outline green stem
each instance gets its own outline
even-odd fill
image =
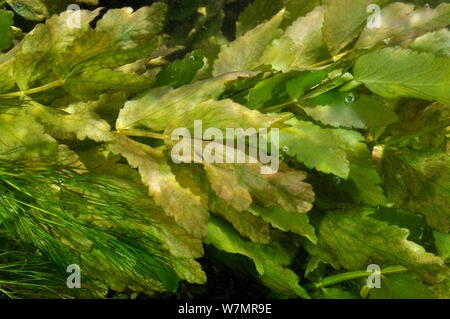
[[[164,140],[165,138],[166,140],[166,135],[158,133],[142,131],[138,130],[119,130],[118,133],[128,136],[146,137]]]
[[[316,68],[327,64],[336,62],[348,54],[356,50],[357,49],[351,49],[349,50],[332,57],[329,59],[310,65],[305,68],[309,69]]]
[[[447,127],[450,126],[450,119],[447,119],[440,122],[434,126],[427,128],[424,129],[418,132],[409,134],[390,140],[385,143],[384,142],[384,146],[389,146],[402,143],[413,138],[420,137],[429,134]]]
[[[276,105],[267,107],[260,110],[260,111],[264,113],[271,112],[278,112],[282,110],[285,107],[289,105],[293,104],[297,102],[297,100],[289,100],[289,101]]]
[[[342,92],[346,92],[351,90],[361,85],[362,85],[362,83],[355,80],[351,80],[351,81],[345,84],[338,89],[338,91]]]
[[[24,91],[20,91],[3,94],[0,94],[0,98],[12,98],[42,92],[50,89],[56,87],[60,86],[64,84],[64,81],[60,79],[60,80],[55,81],[47,84],[40,87],[29,89]]]
[[[322,287],[328,287],[344,281],[350,280],[354,279],[367,277],[374,274],[373,272],[361,271],[355,271],[349,272],[339,274],[324,278],[322,281],[308,284],[303,287],[308,290],[316,290]],[[399,265],[397,266],[391,266],[386,268],[379,273],[383,275],[389,274],[398,273],[409,271],[404,267]]]

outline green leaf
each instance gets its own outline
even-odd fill
[[[0,55],[0,92],[7,92],[11,90],[15,87],[15,84],[13,72],[13,65],[15,60],[15,56],[13,52],[12,53],[11,51],[3,55]]]
[[[346,152],[341,149],[332,130],[327,129],[323,129],[315,125],[311,122],[301,121],[294,119],[287,122],[291,127],[280,130],[280,136],[279,140],[281,149],[290,156],[296,157],[298,161],[304,163],[308,168],[313,169],[327,173],[331,173],[346,179],[349,173],[349,162],[346,156]]]
[[[33,115],[45,127],[47,132],[55,138],[66,140],[70,140],[77,139],[82,140],[89,138],[95,141],[100,142],[111,141],[113,138],[110,132],[110,127],[108,123],[100,118],[94,111],[100,102],[91,102],[87,103],[73,103],[63,110],[55,110],[37,103],[33,103],[28,109],[29,113]]]
[[[266,20],[268,20],[279,12],[283,7],[282,1],[260,0],[256,0],[252,3],[250,3],[240,15],[238,20],[236,23],[236,37],[238,38],[262,23]]]
[[[310,252],[314,255],[318,255],[322,260],[330,264],[338,270],[341,266],[349,270],[366,269],[369,264],[377,264],[381,267],[398,264],[407,268],[429,282],[438,282],[438,274],[444,272],[442,259],[426,251],[422,246],[407,240],[409,234],[408,230],[375,219],[369,216],[373,211],[366,209],[359,211],[349,211],[344,213],[336,212],[327,213],[316,228],[319,241],[317,246],[308,245]]]
[[[409,48],[417,51],[426,52],[430,52],[435,54],[439,56],[444,56],[450,58],[450,31],[447,29],[440,29],[442,30],[427,33],[417,38],[410,44]]]
[[[272,40],[281,34],[281,30],[278,29],[284,18],[285,10],[283,9],[267,22],[259,25],[255,28],[238,38],[227,46],[222,47],[217,59],[214,64],[213,69],[213,75],[216,76],[230,72],[252,70],[259,65],[258,61],[263,53],[266,47]]]
[[[365,28],[357,42],[356,48],[370,48],[382,41],[386,41],[387,44],[392,45],[404,43],[428,31],[433,31],[447,26],[450,22],[450,5],[444,2],[435,9],[429,8],[423,8],[416,10],[414,4],[395,2],[381,9],[381,23],[380,27]]]
[[[9,159],[18,159],[22,158],[37,159],[41,157],[52,157],[57,151],[58,146],[55,140],[45,133],[43,127],[34,121],[32,117],[16,112],[13,114],[1,114],[0,117],[1,128],[0,141],[0,155]]]
[[[186,114],[195,107],[202,112],[202,116],[209,116],[204,113],[204,108],[208,107],[208,103],[216,105],[217,112],[222,112],[222,105],[230,106],[240,114],[239,110],[246,111],[246,108],[228,100],[220,101],[216,101],[225,90],[227,83],[234,80],[251,77],[255,73],[230,73],[218,77],[196,82],[192,84],[183,86],[174,90],[168,87],[163,87],[152,89],[137,98],[126,103],[119,115],[116,125],[118,130],[130,129],[142,126],[158,131],[163,131],[173,120],[181,121]],[[203,106],[197,106],[203,102]]]
[[[387,48],[385,49],[377,50],[362,56],[357,60],[354,69],[354,74],[355,80],[362,82],[373,92],[386,98],[407,97],[413,97],[428,100],[435,100],[445,104],[450,102],[450,94],[448,88],[450,84],[450,66],[449,59],[445,57],[439,57],[429,53],[421,53],[410,50],[398,48]]]
[[[288,252],[279,244],[275,242],[270,245],[265,245],[257,244],[245,241],[228,225],[224,222],[216,218],[212,217],[208,226],[208,234],[204,243],[213,245],[219,250],[234,254],[240,254],[249,257],[254,263],[263,283],[279,293],[286,295],[296,295],[300,297],[308,299],[310,298],[306,291],[299,285],[299,277],[291,270],[287,266],[291,263],[292,258]]]
[[[315,120],[321,122],[326,125],[337,127],[355,128],[364,129],[390,125],[398,120],[397,115],[380,99],[367,95],[356,95],[352,93],[337,92],[333,91],[320,95],[315,98],[306,100],[300,103],[302,109]]]
[[[364,142],[365,140],[363,136],[357,132],[343,129],[325,129],[306,121],[300,121],[296,119],[292,119],[285,123],[292,127],[280,129],[280,135],[279,139],[280,147],[287,155],[294,157],[300,162],[304,163],[308,168],[335,175],[350,181],[346,185],[346,189],[352,196],[372,206],[384,204],[386,200],[383,194],[383,191],[379,185],[381,181],[371,160],[371,155]]]
[[[138,169],[142,179],[143,184],[149,188],[149,192],[156,204],[162,207],[167,215],[174,218],[178,225],[182,227],[190,234],[196,238],[202,238],[206,236],[208,219],[209,217],[208,209],[201,200],[200,197],[194,194],[188,189],[181,187],[167,162],[165,158],[158,152],[146,145],[135,142],[119,134],[115,134],[115,142],[109,145],[109,150],[116,154],[120,154],[126,158],[131,166]]]
[[[324,71],[314,71],[310,72],[302,72],[296,77],[286,82],[286,88],[289,95],[292,100],[297,101],[302,97],[312,88],[319,84],[320,84],[328,78],[328,72]]]
[[[305,213],[311,210],[314,199],[314,193],[310,184],[304,182],[307,176],[304,172],[291,169],[283,164],[276,173],[268,174],[261,174],[262,163],[251,164],[246,161],[247,164],[205,164],[205,169],[212,187],[216,194],[237,210],[247,210],[253,201],[264,207],[270,207],[278,204],[291,214],[298,214]],[[222,182],[227,179],[226,183]]]
[[[285,232],[289,231],[303,236],[315,244],[317,243],[317,238],[314,227],[310,225],[308,216],[305,214],[291,214],[289,213],[279,206],[275,206],[267,208],[256,206],[258,205],[252,205],[250,211],[257,216],[259,216],[266,222],[271,224],[275,228]]]
[[[435,241],[435,245],[438,253],[446,262],[450,257],[450,234],[443,234],[439,232],[435,231],[433,231],[433,236]]]
[[[26,19],[34,21],[39,21],[43,20],[48,17],[52,14],[61,12],[67,8],[67,7],[75,2],[80,3],[85,3],[91,5],[98,5],[98,0],[74,0],[76,1],[68,0],[5,0],[11,7],[15,12],[22,16]]]
[[[449,201],[450,195],[450,177],[447,168],[450,162],[448,154],[442,153],[437,153],[394,151],[384,150],[382,157],[381,164],[382,175],[388,199],[393,202],[396,206],[425,216],[428,224],[432,227],[442,232],[447,233],[450,229],[450,213],[449,209],[450,205]]]
[[[270,234],[270,228],[268,224],[259,217],[254,215],[247,211],[241,211],[235,209],[220,198],[216,196],[211,196],[210,210],[214,215],[222,218],[231,224],[236,231],[243,237],[249,238],[252,242],[260,244],[267,244],[271,241]]]
[[[111,69],[103,69],[99,70],[89,69],[79,74],[66,79],[63,85],[64,89],[77,99],[84,101],[90,101],[98,99],[99,96],[104,93],[123,92],[130,94],[141,92],[152,86],[154,80],[136,74],[110,70]]]
[[[58,16],[54,16],[46,21],[46,24],[40,24],[35,28],[33,32],[28,34],[23,41],[17,54],[14,64],[14,77],[19,88],[23,91],[33,86],[33,84],[40,80],[49,74],[53,67],[53,63],[57,58],[59,54],[63,53],[65,49],[72,45],[75,38],[85,31],[90,29],[89,23],[99,14],[100,10],[91,11],[83,10],[76,12],[64,12]],[[66,23],[67,19],[72,19],[74,14],[80,14],[80,28],[72,28]]]
[[[410,232],[408,239],[409,240],[420,244],[426,226],[427,226],[425,221],[423,217],[410,212],[399,209],[393,208],[382,207],[378,207],[375,212],[375,213],[370,216],[373,218],[390,223],[409,230]]]
[[[13,18],[14,14],[10,11],[5,11],[7,10],[0,9],[0,51],[7,49],[11,46],[12,42],[13,39],[11,34],[12,30],[11,27],[13,24]]]
[[[338,53],[357,37],[360,31],[362,30],[368,16],[367,9],[368,5],[378,3],[383,1],[365,0],[325,0],[326,10],[323,28],[323,34],[324,40],[330,51],[334,56]]]
[[[181,60],[177,60],[171,63],[167,68],[167,69],[158,73],[154,87],[164,86],[170,86],[174,88],[177,88],[190,83],[194,78],[198,70],[204,66],[203,55],[198,51],[194,51]]]
[[[297,76],[299,72],[294,71],[292,72],[284,73],[280,73],[273,76],[258,83],[253,87],[249,90],[247,106],[252,109],[260,109],[267,106],[277,105],[290,100],[286,90],[286,81],[293,78]]]
[[[381,288],[371,289],[369,297],[371,299],[434,299],[436,298],[430,289],[425,285],[420,282],[412,275],[408,273],[403,273],[401,274],[392,274],[382,278],[381,283]]]
[[[49,16],[48,9],[43,1],[37,0],[7,0],[6,2],[10,5],[13,10],[25,18],[31,20],[36,21],[40,21]]]
[[[150,6],[143,7],[134,12],[131,8],[114,9],[110,10],[97,22],[96,31],[101,31],[109,33],[111,40],[111,45],[103,52],[86,62],[86,66],[116,67],[133,62],[141,58],[148,57],[152,52],[158,48],[162,39],[157,34],[162,30],[167,7],[164,3],[157,2]]]
[[[35,119],[21,110],[13,110],[7,113],[0,114],[0,124],[1,128],[0,139],[0,159],[13,161],[16,160],[39,161],[47,163],[62,165],[69,165],[74,168],[81,168],[84,166],[79,161],[78,156],[65,145],[59,143],[44,131],[44,127],[35,121]]]
[[[324,8],[319,6],[304,17],[300,17],[290,26],[286,30],[282,37],[274,39],[266,49],[259,60],[259,64],[271,65],[273,69],[283,71],[307,69],[311,65],[318,61],[327,57],[327,51],[322,38],[322,28],[324,13]]]

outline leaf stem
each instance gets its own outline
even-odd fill
[[[450,126],[450,119],[446,119],[429,128],[426,128],[418,132],[405,135],[388,141],[383,144],[385,146],[389,146],[402,143],[403,142],[413,138],[420,137],[424,135],[429,134],[447,127]]]
[[[351,90],[362,85],[362,82],[359,82],[355,80],[351,80],[351,81],[345,84],[338,89],[339,92],[346,92]]]
[[[352,52],[356,50],[355,48],[349,50],[332,57],[326,60],[324,60],[308,66],[305,68],[310,69],[320,67],[329,63],[334,63],[341,59],[343,57]]]
[[[374,274],[373,272],[361,271],[354,271],[352,272],[347,272],[339,274],[324,278],[319,282],[310,283],[304,286],[307,291],[316,290],[323,287],[328,287],[344,281],[360,278],[363,278]],[[405,267],[399,265],[395,266],[391,266],[386,268],[379,273],[383,275],[389,274],[398,273],[409,271]]]
[[[137,130],[120,130],[116,132],[124,135],[129,136],[147,137],[152,138],[164,140],[167,136],[163,134],[153,132],[149,132]]]
[[[29,89],[24,91],[20,91],[2,94],[0,94],[0,98],[12,98],[42,92],[50,89],[56,87],[60,86],[64,84],[64,80],[61,79],[47,84],[40,87]]]
[[[271,112],[276,112],[280,111],[285,107],[291,104],[297,103],[299,101],[295,100],[290,100],[286,102],[284,102],[282,103],[277,105],[271,106],[264,108],[263,107],[260,111],[264,113]]]

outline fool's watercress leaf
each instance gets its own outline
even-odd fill
[[[432,227],[442,232],[447,233],[450,229],[450,213],[449,209],[450,205],[449,201],[450,195],[450,179],[447,167],[449,164],[449,159],[448,154],[442,153],[431,153],[404,151],[384,150],[380,163],[382,172],[381,173],[385,187],[388,199],[393,202],[396,206],[425,216],[428,224]]]
[[[223,251],[234,254],[240,254],[249,257],[254,263],[257,271],[260,275],[263,283],[281,294],[290,295],[296,295],[305,298],[309,298],[307,292],[298,284],[299,280],[298,276],[291,270],[288,267],[292,260],[291,254],[283,247],[279,244],[275,242],[270,245],[264,245],[248,242],[244,240],[228,225],[219,219],[212,217],[208,227],[208,234],[205,240],[205,244],[210,244]]]
[[[227,83],[240,78],[247,78],[255,75],[255,73],[241,72],[236,72],[223,75],[218,77],[196,82],[192,84],[183,86],[175,90],[169,87],[163,87],[152,89],[133,100],[126,103],[119,115],[116,126],[118,130],[131,129],[141,126],[157,131],[162,131],[174,120],[182,120],[184,114],[200,103],[210,100],[217,100],[227,87]]]
[[[289,96],[286,91],[286,81],[295,77],[298,75],[298,72],[294,71],[292,72],[275,74],[275,75],[258,83],[253,87],[249,91],[246,104],[249,108],[254,109],[260,109],[267,106],[277,105],[289,101]]]
[[[227,202],[237,210],[244,210],[248,209],[253,200],[258,204],[265,207],[269,207],[279,205],[292,214],[299,214],[308,212],[312,207],[314,199],[314,193],[310,184],[304,182],[307,176],[303,171],[294,170],[282,165],[278,172],[270,174],[261,174],[261,163],[249,164],[205,164],[205,169],[212,187],[216,194]],[[223,178],[228,178],[229,185],[234,190],[227,190],[227,185],[221,185]]]
[[[12,12],[1,9],[0,10],[0,52],[10,47],[13,39],[11,34],[12,32],[11,26],[13,25],[13,18],[14,14]]]
[[[336,212],[328,212],[317,227],[318,245],[308,245],[310,251],[313,255],[317,255],[324,261],[331,264],[336,269],[343,267],[350,270],[366,269],[368,265],[375,263],[384,266],[398,264],[407,268],[425,280],[431,283],[439,282],[436,274],[442,271],[443,260],[431,253],[426,252],[424,248],[417,244],[407,240],[409,231],[370,217],[372,211],[367,209],[359,211],[349,211],[344,213]]]
[[[263,219],[245,210],[237,210],[228,204],[222,199],[216,196],[209,196],[213,198],[210,201],[210,210],[214,215],[222,218],[226,221],[230,223],[233,227],[242,237],[249,238],[252,242],[260,244],[267,244],[271,241],[270,234],[270,227]]]
[[[102,142],[111,141],[113,138],[110,132],[110,125],[96,114],[95,110],[99,102],[93,102],[83,103],[79,102],[70,105],[62,110],[57,110],[35,103],[28,108],[29,114],[32,114],[46,129],[46,130],[52,137],[65,140],[70,140],[77,139],[82,140],[89,138],[98,142]]]
[[[199,197],[194,194],[188,189],[181,187],[177,181],[168,164],[166,158],[148,146],[133,141],[119,134],[115,134],[115,142],[110,144],[109,149],[115,153],[120,154],[126,158],[131,166],[138,169],[144,184],[149,188],[149,192],[156,204],[162,207],[167,215],[173,217],[177,223],[192,235],[197,238],[202,238],[206,236],[208,219],[209,214],[207,209],[201,201]]]
[[[447,262],[450,257],[450,234],[445,234],[435,231],[433,231],[433,236],[435,241],[435,245],[439,256],[441,256]]]
[[[185,56],[182,60],[177,60],[170,64],[167,69],[158,73],[154,87],[164,86],[170,86],[176,88],[191,83],[200,68],[204,67],[203,56],[199,51],[195,51]]]
[[[42,20],[48,16],[49,14],[48,10],[44,2],[40,0],[7,0],[6,2],[10,5],[13,10],[19,14],[27,19],[31,20],[38,21]]]
[[[279,206],[274,206],[266,208],[257,206],[258,205],[251,205],[250,211],[257,216],[260,216],[265,222],[270,223],[271,226],[282,231],[287,232],[289,231],[303,236],[315,244],[317,243],[317,238],[314,227],[309,223],[309,217],[305,214],[291,214]]]
[[[85,3],[91,5],[98,5],[98,0],[77,0],[73,1],[69,0],[5,0],[11,7],[15,12],[22,16],[26,19],[34,21],[40,21],[50,16],[51,14],[60,12],[66,9],[70,5],[75,2],[80,3]]]
[[[214,63],[213,70],[213,75],[216,76],[230,72],[252,70],[261,64],[258,62],[266,47],[270,42],[273,39],[277,37],[282,33],[279,27],[283,20],[286,11],[283,9],[267,22],[261,24],[221,49],[217,59]]]
[[[4,160],[12,161],[16,160],[33,161],[41,161],[53,164],[65,165],[69,165],[74,168],[82,168],[83,166],[78,157],[67,145],[60,144],[53,138],[45,132],[44,127],[37,122],[34,118],[22,110],[13,110],[0,115],[0,123],[1,127],[0,142],[0,157]]]
[[[449,58],[445,57],[437,56],[431,53],[421,53],[406,49],[396,48],[384,48],[386,49],[377,50],[362,56],[357,60],[354,69],[354,76],[355,80],[362,82],[373,92],[386,98],[407,97],[412,97],[444,103],[450,103],[450,94],[448,88],[450,85],[450,67]]]
[[[323,29],[323,34],[324,40],[328,47],[332,55],[335,55],[348,45],[352,40],[356,38],[366,22],[369,15],[367,9],[370,4],[380,4],[387,1],[383,0],[373,1],[375,0],[326,0],[325,3],[326,9],[325,18]]]
[[[413,275],[408,273],[403,274],[394,274],[386,276],[381,279],[381,287],[378,289],[371,289],[369,297],[371,299],[436,299],[431,289],[426,285],[417,280]]]
[[[395,2],[388,5],[381,10],[380,26],[372,27],[366,27],[357,42],[356,48],[369,48],[384,40],[390,45],[395,44],[400,44],[406,42],[428,31],[436,30],[447,26],[450,22],[450,5],[447,3],[443,3],[434,9],[430,8],[423,8],[415,10],[414,4]]]
[[[396,225],[402,228],[408,229],[410,233],[407,239],[420,244],[426,225],[425,219],[423,217],[413,213],[399,209],[394,208],[382,207],[378,207],[374,213],[371,217],[379,220],[387,222],[390,224]]]
[[[77,99],[84,101],[92,101],[98,99],[99,96],[104,93],[123,92],[130,94],[141,92],[151,87],[153,83],[153,80],[133,73],[128,73],[106,69],[97,70],[93,69],[89,69],[79,74],[68,78],[63,85],[64,89]]]
[[[320,95],[315,98],[306,100],[300,103],[301,108],[310,116],[315,120],[321,122],[326,125],[337,127],[355,128],[364,129],[390,125],[398,120],[397,116],[383,100],[367,95],[357,95],[351,92],[337,92],[333,91]]]
[[[313,169],[327,173],[331,173],[346,179],[349,173],[349,162],[346,156],[346,152],[340,148],[335,137],[332,130],[327,129],[323,129],[315,125],[311,122],[301,121],[293,119],[285,123],[291,126],[280,130],[280,148],[290,156],[294,157],[300,162],[304,163],[308,168]]]
[[[280,148],[288,155],[294,157],[300,162],[304,163],[308,168],[335,175],[350,181],[346,188],[349,193],[356,198],[372,206],[380,205],[385,203],[385,198],[382,190],[380,186],[381,180],[376,171],[375,166],[371,163],[369,150],[364,142],[364,137],[356,131],[341,129],[325,129],[310,122],[292,119],[285,123],[291,126],[280,130]]]
[[[241,36],[247,32],[253,29],[258,25],[269,19],[279,12],[283,7],[282,1],[260,0],[256,0],[247,6],[245,10],[241,13],[237,22],[236,23],[236,36],[237,38]]]
[[[22,91],[28,89],[36,82],[40,80],[49,74],[53,67],[53,61],[57,60],[57,56],[63,52],[67,47],[71,46],[73,42],[81,33],[90,29],[89,23],[99,14],[100,10],[90,11],[82,10],[78,12],[64,12],[47,20],[45,24],[40,24],[35,28],[33,32],[28,34],[23,41],[16,56],[14,64],[14,76],[17,84]],[[73,19],[74,14],[80,14],[80,28],[73,28],[67,23],[68,19]]]
[[[431,52],[439,56],[445,56],[450,58],[450,31],[447,29],[440,29],[442,30],[427,33],[415,39],[408,47],[414,50],[424,52]]]
[[[300,17],[287,28],[282,37],[274,39],[264,51],[258,64],[271,65],[273,69],[285,72],[289,70],[298,69],[305,69],[329,55],[323,42],[322,35],[322,27],[324,15],[324,7],[318,6],[304,17]]]
[[[117,67],[137,60],[141,58],[148,57],[154,50],[158,48],[162,39],[158,34],[162,29],[167,7],[164,3],[158,2],[149,7],[143,7],[135,12],[130,8],[114,9],[110,10],[97,22],[96,31],[101,31],[109,33],[111,40],[111,45],[103,52],[86,62],[86,66]]]

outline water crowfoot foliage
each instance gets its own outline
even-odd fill
[[[0,2],[0,296],[8,298],[54,298],[167,297],[392,298],[449,298],[450,166],[448,148],[450,88],[450,5],[442,1],[331,0],[315,1],[293,0],[160,0],[133,7],[132,1],[84,1],[9,0]],[[261,152],[249,162],[174,161],[174,131],[185,128],[194,155],[206,148],[219,158],[226,156],[217,150],[235,151],[234,138],[218,142],[232,128],[257,134],[244,140],[244,158],[248,159],[253,148],[264,146],[265,155],[280,154],[277,170],[265,171]],[[81,290],[66,287],[67,266],[75,264],[82,270]],[[382,286],[375,288],[367,285],[372,273],[365,270],[376,265]]]

